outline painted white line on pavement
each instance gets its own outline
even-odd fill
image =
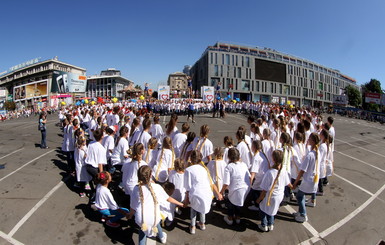
[[[348,142],[338,139],[335,140],[338,141],[339,141],[352,146],[358,148],[359,148],[372,153],[378,155],[382,157],[385,157],[385,155],[380,154],[376,152],[372,151],[362,147],[354,145]]]
[[[384,139],[380,140],[373,137],[366,136],[362,135],[362,137],[366,137],[365,138],[373,140],[377,142],[384,143],[385,143],[385,140]]]
[[[301,224],[314,236],[315,236],[319,233],[318,232],[314,227],[309,224],[311,223],[305,222]],[[291,214],[295,213],[296,211],[289,205],[285,205],[287,206],[284,206],[287,211]]]
[[[21,169],[38,159],[56,150],[57,149],[53,149],[43,154],[38,157],[37,157],[26,163],[20,167],[8,174],[0,179],[0,182],[8,177],[12,175]]]
[[[363,142],[370,145],[376,144],[374,143],[373,143],[366,141],[363,139],[362,139],[355,137],[350,137],[352,138]]]
[[[371,196],[374,194],[369,191],[361,187],[345,178],[335,173],[333,173],[333,176],[335,176],[354,186],[359,189],[365,192]]]
[[[53,195],[70,177],[70,175],[69,175],[66,177],[61,181],[52,189],[26,214],[15,226],[10,232],[8,235],[11,237],[15,234],[24,223],[33,215],[35,211],[47,201],[49,197]]]
[[[25,148],[21,148],[19,149],[14,151],[4,156],[0,157],[0,159],[2,159],[17,152],[24,149]]]
[[[385,170],[380,168],[368,163],[356,158],[343,153],[338,151],[334,151],[337,153],[350,158],[352,159],[360,162],[371,167],[383,172],[385,172]]]
[[[16,240],[8,235],[1,231],[0,232],[0,237],[4,239],[8,242],[14,245],[24,245],[24,244]]]
[[[344,225],[357,215],[375,200],[376,200],[379,195],[384,191],[385,187],[385,185],[384,185],[374,194],[365,202],[355,210],[338,222],[315,236],[305,241],[300,243],[301,244],[313,244],[318,241],[319,241],[335,231]]]
[[[227,124],[227,122],[221,119],[217,118],[214,119],[216,119],[226,124]]]

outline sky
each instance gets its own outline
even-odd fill
[[[221,42],[250,46],[266,47],[315,62],[327,67],[340,70],[344,74],[356,79],[359,85],[366,83],[372,78],[379,80],[385,90],[385,0],[351,1],[277,0],[268,1],[246,0],[235,1],[223,0],[219,1],[205,0],[166,0],[162,1],[152,0],[131,1],[127,0],[68,0],[64,1],[40,0],[1,1],[0,28],[0,72],[7,70],[11,67],[34,58],[50,59],[56,56],[61,61],[87,69],[87,75],[95,75],[108,68],[115,68],[121,71],[123,76],[142,86],[147,81],[154,89],[159,84],[165,84],[170,73],[183,70],[184,65],[192,65],[197,61],[208,46]]]

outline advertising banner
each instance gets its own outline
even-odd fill
[[[13,97],[15,101],[16,101],[20,100],[25,99],[26,94],[25,89],[25,85],[21,85],[23,86],[14,87],[14,95]]]
[[[86,76],[81,75],[77,74],[59,71],[54,71],[53,74],[52,81],[51,92],[58,93],[69,93],[67,92],[73,93],[77,92],[82,93],[86,91],[87,80]]]
[[[5,89],[1,89],[0,87],[0,97],[6,97],[7,93]]]
[[[168,100],[170,96],[170,86],[158,86],[158,100]]]
[[[214,87],[210,86],[203,86],[202,89],[202,93],[201,91],[203,101],[207,101],[210,102],[214,101]]]
[[[0,110],[5,110],[5,100],[0,100]]]
[[[25,87],[26,93],[26,98],[31,98],[43,96],[47,96],[48,93],[47,92],[48,89],[47,84],[48,80],[40,82],[37,83],[29,84],[28,83]]]
[[[333,98],[333,104],[340,105],[347,105],[348,103],[347,96],[345,95],[334,95]]]
[[[366,93],[365,96],[365,101],[366,103],[379,104],[381,103],[381,94],[379,93]]]

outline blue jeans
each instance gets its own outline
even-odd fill
[[[146,240],[147,236],[145,234],[142,230],[139,230],[139,245],[146,245]],[[159,238],[163,238],[163,233],[162,228],[160,224],[160,222],[157,226],[158,231],[157,235]]]
[[[105,209],[101,210],[99,210],[100,213],[105,216],[114,215],[115,215],[114,217],[110,219],[110,223],[111,222],[115,223],[116,222],[122,218],[124,217],[126,217],[117,210]],[[128,213],[130,211],[126,208],[120,208],[124,211]]]
[[[266,213],[261,210],[260,211],[261,221],[261,225],[264,227],[268,225],[268,226],[273,225],[274,225],[274,216],[267,215]]]
[[[195,226],[196,224],[196,217],[198,212],[196,211],[192,208],[191,207],[190,212],[191,226]],[[200,222],[203,224],[205,224],[205,214],[199,213],[200,215]]]
[[[42,148],[46,148],[47,147],[46,142],[46,130],[42,130],[41,133],[41,143],[40,147]]]
[[[299,189],[296,196],[299,208],[299,213],[303,215],[306,215],[306,208],[305,203],[306,199],[305,197],[305,193],[300,190]]]

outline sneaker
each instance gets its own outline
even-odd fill
[[[167,233],[163,232],[163,236],[164,237],[160,238],[160,242],[163,244],[166,244],[167,240]]]
[[[269,231],[273,231],[274,229],[274,225],[269,225],[271,226],[267,226],[267,227]]]
[[[254,211],[259,211],[259,208],[254,205],[252,205],[248,207],[249,210]]]
[[[106,223],[107,226],[111,227],[116,228],[120,227],[120,224],[118,223],[111,222],[109,219]]]
[[[224,210],[226,208],[226,204],[224,203],[222,203],[221,206]]]
[[[305,204],[306,206],[311,207],[315,207],[316,205],[316,200],[311,201],[313,200],[308,200]]]
[[[175,211],[178,215],[181,215],[182,213],[181,209],[178,207],[177,207]]]
[[[192,122],[193,123],[195,123],[194,119]]]
[[[171,225],[172,223],[173,222],[167,219],[165,223],[165,224],[167,227]]]
[[[233,224],[233,220],[230,220],[228,216],[226,216],[228,215],[224,216],[224,220],[228,225],[232,225]]]
[[[101,222],[103,222],[103,223],[109,220],[109,217],[104,215],[102,215]]]
[[[217,203],[218,202],[213,201],[211,205],[213,207],[215,207]]]
[[[196,227],[194,226],[190,226],[190,234],[195,234],[196,230]]]
[[[87,183],[85,186],[85,190],[91,190],[91,188],[89,184]]]
[[[316,195],[319,196],[324,196],[324,192],[317,192]]]
[[[206,227],[204,223],[199,222],[198,224],[199,228],[203,231],[206,230]]]
[[[298,223],[303,223],[307,221],[308,221],[307,215],[303,215],[301,214],[297,216],[295,216],[295,221],[300,222]]]
[[[235,219],[235,223],[238,224],[240,224],[241,220],[238,218],[239,219]]]
[[[294,217],[295,219],[295,217],[300,215],[300,213],[298,212],[296,212],[291,215]]]
[[[78,195],[82,198],[86,196],[87,195],[83,192]]]
[[[73,185],[73,187],[78,188],[80,187],[79,183],[76,181]]]
[[[267,226],[263,226],[260,224],[258,224],[258,227],[261,231],[266,232],[268,231],[268,227]]]
[[[295,195],[296,194],[292,193],[291,192],[290,201],[295,201],[296,199]]]

